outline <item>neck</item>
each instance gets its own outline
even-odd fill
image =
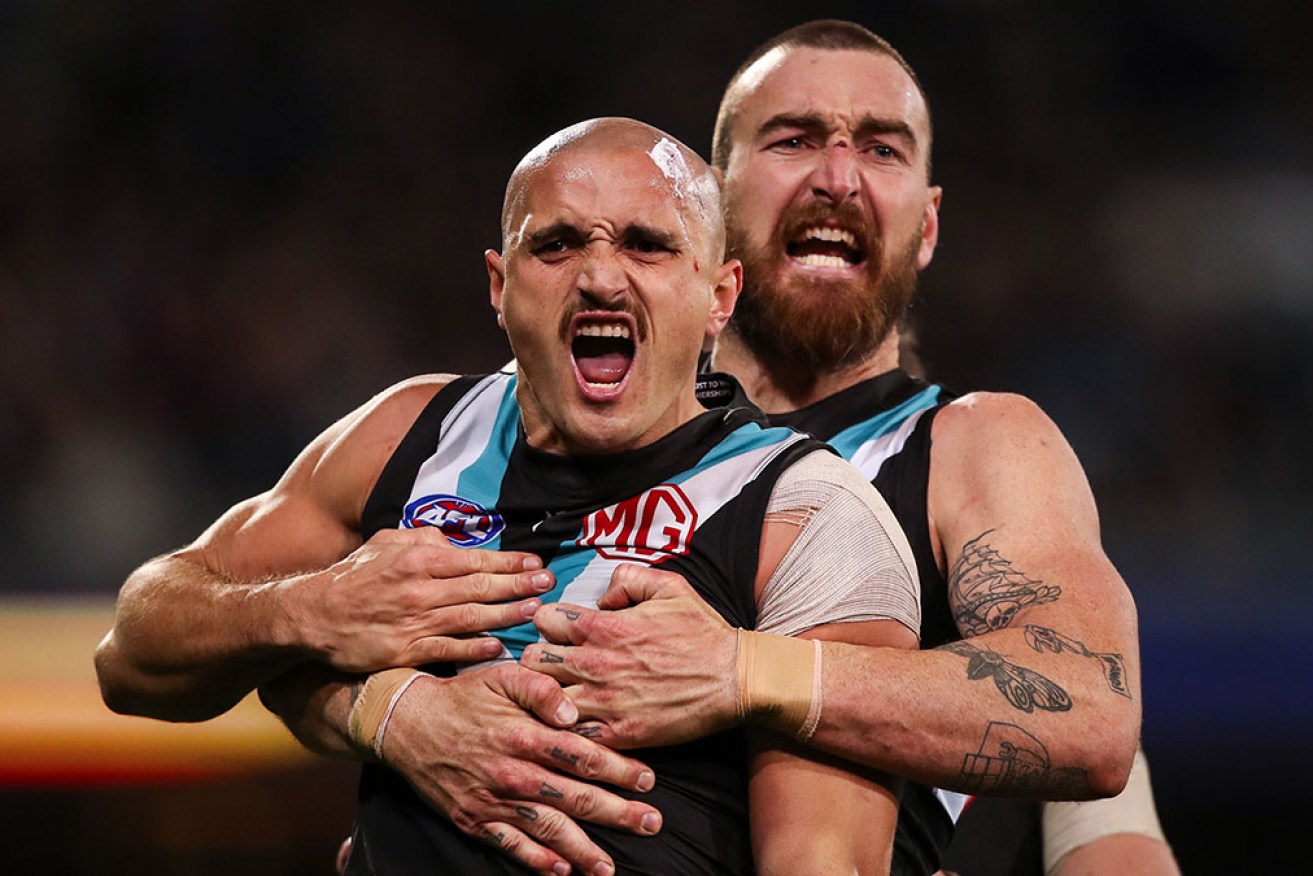
[[[826,398],[860,382],[895,369],[898,365],[899,334],[893,329],[869,357],[859,362],[827,371],[810,370],[789,360],[760,355],[753,352],[730,325],[717,342],[713,358],[714,368],[731,374],[739,380],[748,396],[766,413],[773,414],[794,411]]]

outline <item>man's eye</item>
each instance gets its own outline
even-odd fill
[[[542,256],[558,254],[564,253],[568,247],[564,240],[554,240],[541,244],[533,250],[534,255]]]
[[[874,144],[869,151],[876,157],[885,160],[897,159],[899,155],[898,151],[892,147],[884,144]]]
[[[775,148],[786,150],[797,150],[803,148],[805,141],[803,137],[799,136],[790,137],[777,141],[773,144]]]
[[[630,247],[640,254],[651,255],[669,251],[667,247],[658,241],[640,238],[632,241]]]

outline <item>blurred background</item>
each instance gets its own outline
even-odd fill
[[[610,6],[482,2],[460,12],[399,0],[362,4],[237,0],[115,4],[4,0],[0,9],[0,624],[7,693],[0,705],[0,740],[11,753],[0,774],[0,819],[20,838],[16,872],[324,873],[351,820],[353,771],[298,756],[274,729],[241,722],[170,761],[167,741],[197,730],[101,716],[89,665],[122,578],[143,559],[188,541],[232,502],[266,488],[321,428],[392,382],[420,371],[490,371],[509,356],[487,304],[481,250],[497,244],[501,188],[520,155],[550,132],[587,116],[628,114],[666,129],[706,155],[720,91],[742,58],[768,36],[811,17],[849,17],[888,37],[920,73],[935,113],[935,180],[945,187],[940,247],[915,304],[929,373],[957,389],[1013,390],[1033,397],[1057,420],[1083,459],[1102,511],[1106,546],[1139,600],[1144,662],[1145,734],[1166,829],[1188,874],[1300,870],[1294,839],[1311,813],[1299,789],[1312,781],[1313,682],[1305,628],[1313,599],[1301,589],[1313,520],[1313,69],[1303,4],[1249,0],[1044,3],[964,0],[913,3],[746,2]]]

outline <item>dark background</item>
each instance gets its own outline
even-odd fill
[[[421,2],[147,1],[123,4],[4,0],[0,16],[0,594],[109,598],[137,562],[188,540],[230,503],[267,487],[316,432],[393,381],[418,372],[492,370],[509,356],[487,304],[481,249],[496,245],[502,184],[521,154],[555,129],[593,115],[631,115],[666,129],[706,155],[720,90],[748,50],[786,26],[825,15],[858,20],[890,39],[918,71],[932,99],[936,181],[944,186],[941,243],[916,305],[931,374],[959,389],[1013,390],[1033,397],[1055,418],[1082,457],[1101,507],[1106,545],[1141,606],[1145,732],[1165,826],[1188,873],[1299,871],[1293,835],[1305,822],[1313,702],[1304,581],[1313,508],[1313,71],[1303,4],[1274,2],[1039,3],[980,0],[892,3],[521,4],[482,2],[460,12]]]

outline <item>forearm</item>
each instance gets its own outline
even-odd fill
[[[359,760],[372,759],[372,752],[352,740],[349,729],[351,711],[364,680],[361,676],[341,672],[321,663],[309,662],[300,665],[263,684],[259,690],[260,700],[269,711],[278,716],[297,740],[309,750],[334,759]]]
[[[1099,659],[1070,654],[1038,654],[1027,644],[1025,629],[1005,629],[958,643],[955,649],[914,652],[826,644],[823,666],[823,708],[811,744],[833,754],[903,775],[925,784],[963,792],[1054,799],[1081,799],[1115,794],[1124,783],[1139,736],[1139,702],[1111,687]],[[1001,756],[1000,744],[1017,757]]]
[[[200,721],[222,713],[263,682],[303,660],[308,654],[279,623],[284,614],[280,603],[284,582],[241,582],[230,580],[183,556],[171,555],[154,559],[135,571],[125,584],[118,600],[114,626],[96,651],[96,668],[104,700],[113,711],[177,721]]]

